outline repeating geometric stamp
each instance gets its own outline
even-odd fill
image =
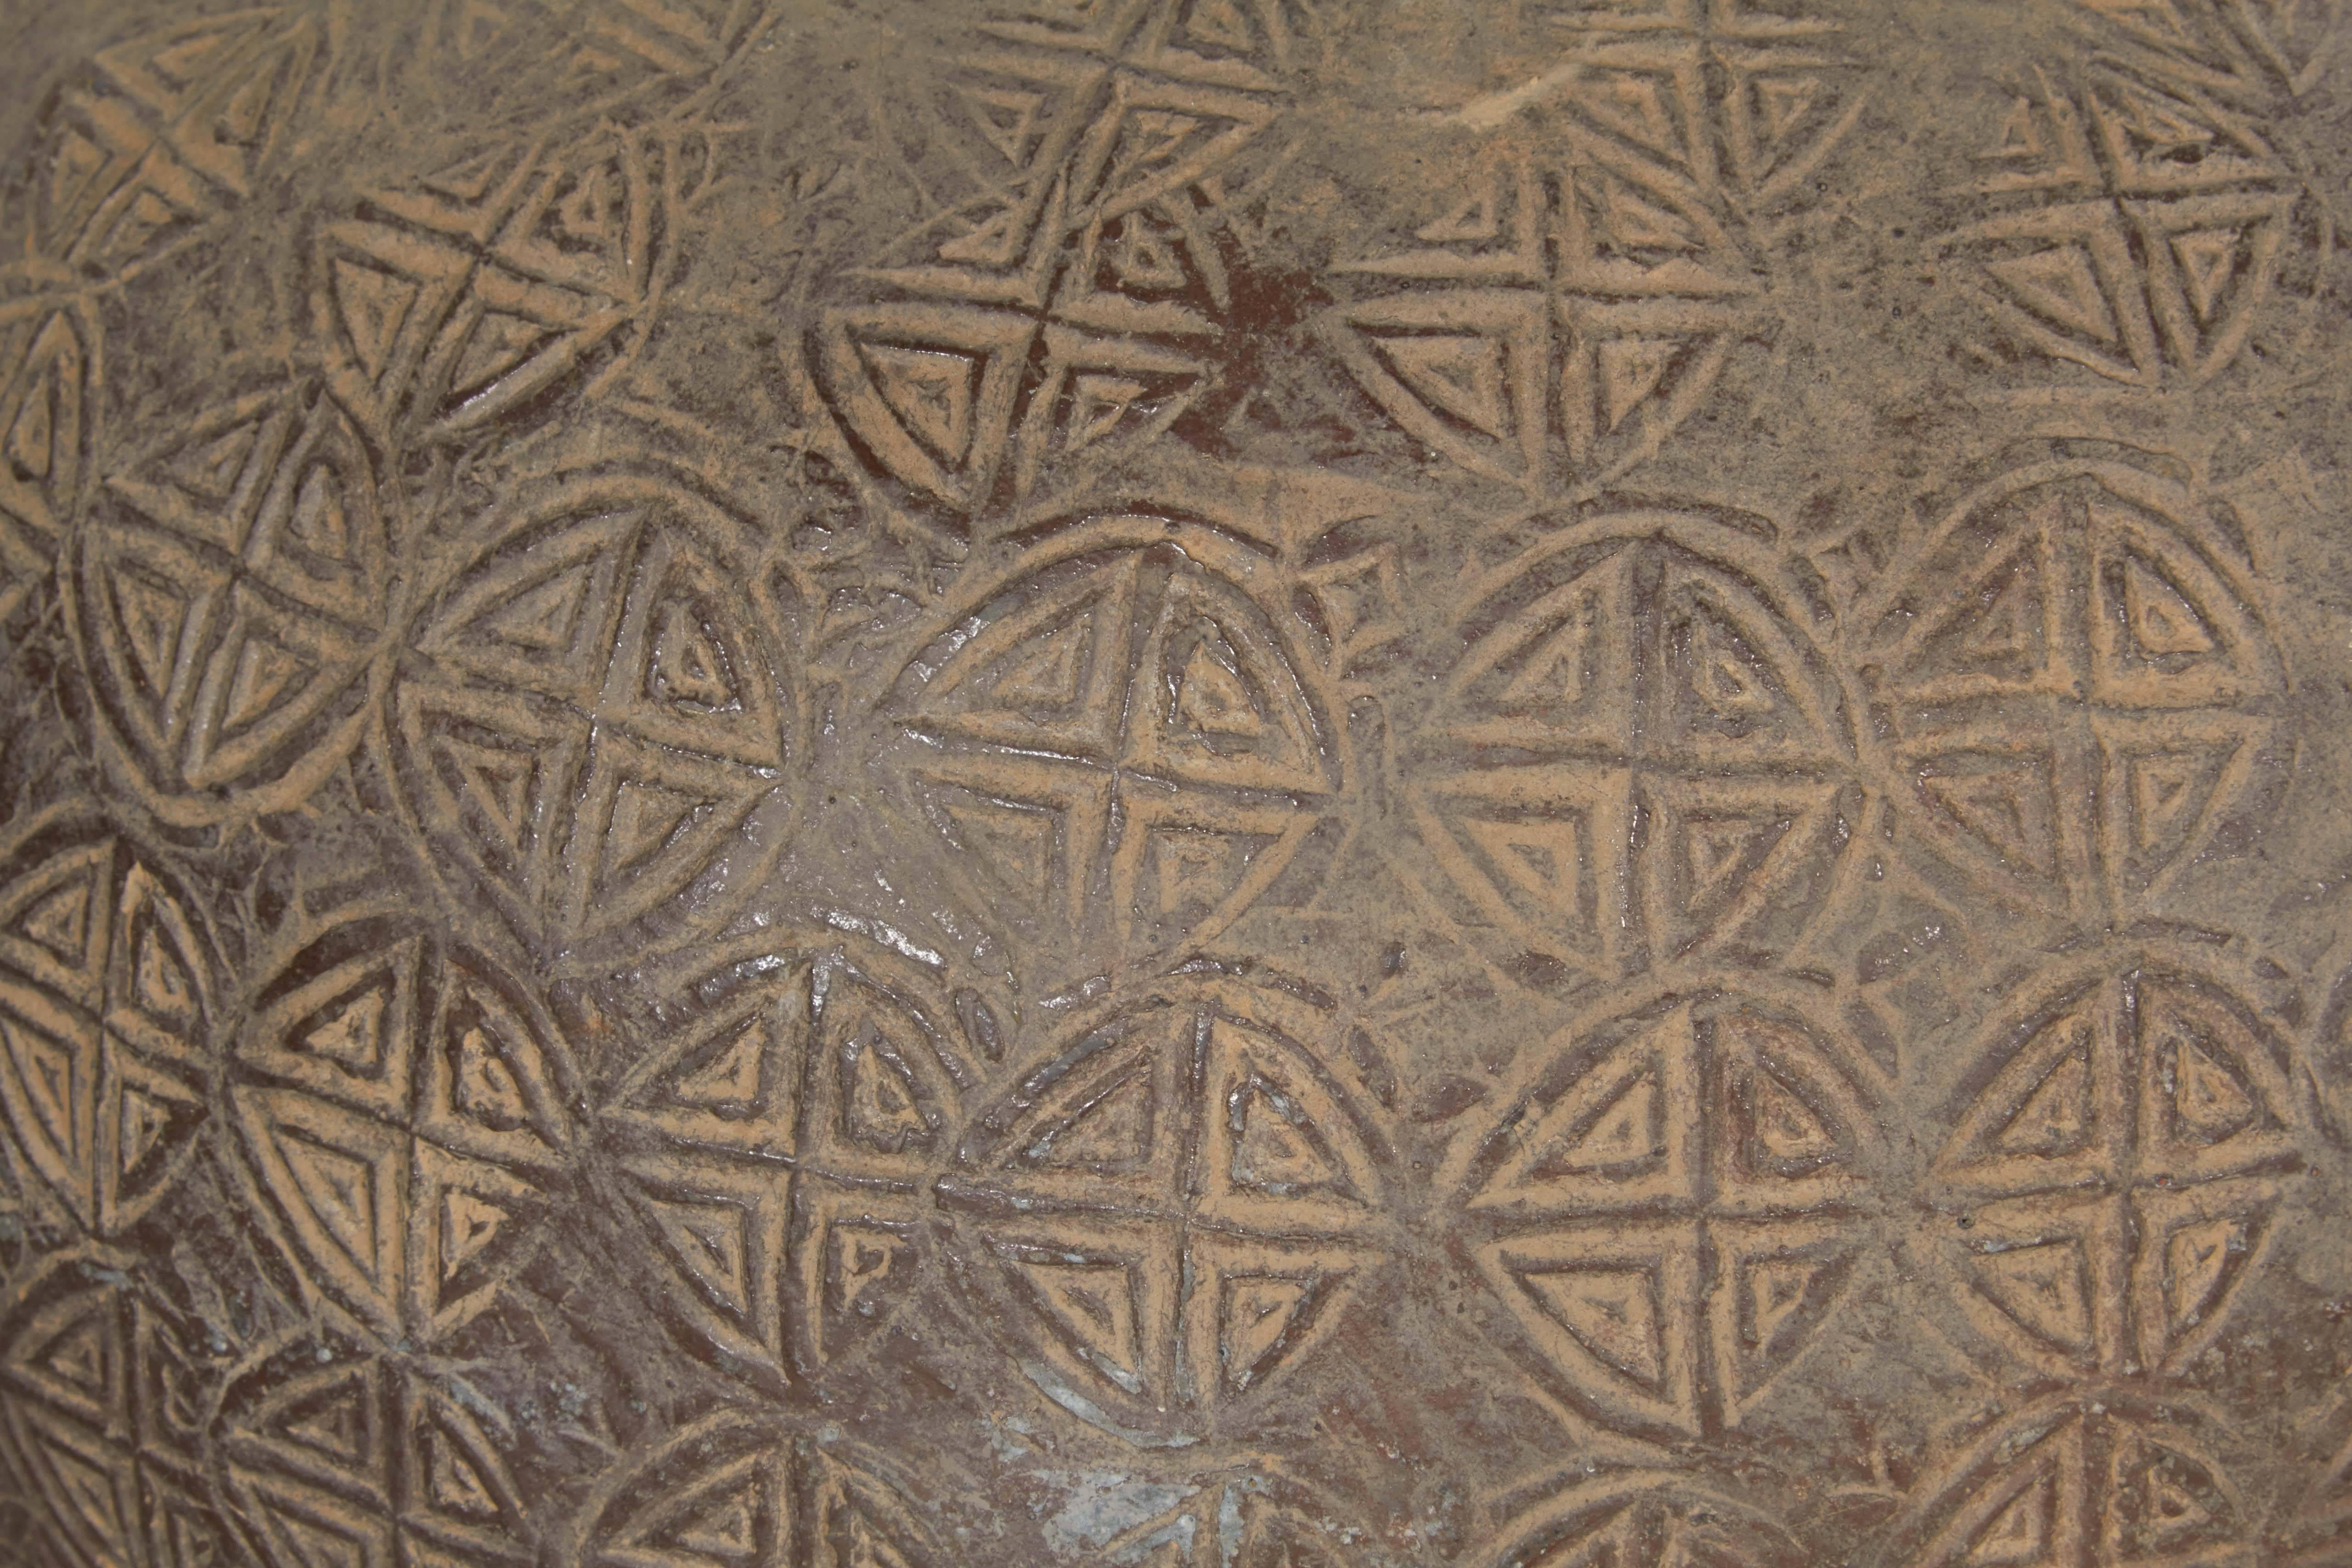
[[[936,618],[945,630],[900,675],[884,765],[899,778],[910,815],[960,855],[973,902],[1059,963],[1112,962],[1212,942],[1272,885],[1354,786],[1328,664],[1353,650],[1327,644],[1360,627],[1326,616],[1322,640],[1297,610],[1299,580],[1223,530],[1134,513],[1088,520],[1024,552],[1014,569],[963,590]],[[1328,601],[1344,597],[1336,580],[1319,584]]]
[[[1307,1360],[1335,1329],[1366,1277],[1396,1246],[1384,1207],[1391,1173],[1383,1139],[1331,1064],[1343,1059],[1323,1009],[1287,992],[1202,971],[1142,987],[1067,1023],[1006,1097],[969,1123],[938,1200],[955,1217],[960,1258],[991,1310],[985,1321],[1043,1392],[1084,1420],[1145,1441],[1187,1440]]]
[[[1790,204],[1859,118],[1866,95],[1839,25],[1715,0],[1672,0],[1656,7],[1543,6],[1559,48],[1552,68],[1519,88],[1479,100],[1451,118],[1483,132],[1525,114],[1538,119],[1531,135],[1501,134],[1478,156],[1437,161],[1465,173],[1427,209],[1436,215],[1378,254],[1340,263],[1334,280],[1355,298],[1325,315],[1324,334],[1350,374],[1400,428],[1471,473],[1543,495],[1607,484],[1654,454],[1706,401],[1739,343],[1771,331],[1769,269],[1774,213]]]
[[[488,1308],[541,1244],[540,1226],[574,1157],[577,1071],[541,1003],[498,964],[397,907],[352,909],[272,957],[233,1052],[226,1097],[257,1205],[252,1217],[296,1267],[307,1287],[381,1342],[436,1343]]]
[[[114,1238],[128,1230],[166,1194],[194,1155],[216,1067],[220,962],[198,903],[102,821],[68,809],[30,816],[9,835],[0,869],[0,1097],[15,1164],[38,1177],[50,1198],[88,1236]]]
[[[1442,1174],[1458,1196],[1449,1242],[1508,1310],[1515,1354],[1557,1397],[1601,1424],[1640,1436],[1697,1437],[1737,1428],[1868,1283],[1886,1173],[1888,1085],[1797,986],[1765,988],[1658,987],[1605,1006],[1536,1051],[1490,1129],[1461,1148]]]
[[[1966,1081],[1968,1100],[1935,1166],[1934,1204],[1968,1226],[1945,1230],[1942,1262],[1970,1324],[2009,1353],[2057,1376],[2183,1372],[2215,1342],[2269,1253],[2278,1209],[2312,1166],[2309,1080],[2293,1054],[2254,1011],[2183,955],[2154,950],[2069,963],[2038,980],[1985,1026],[1983,1053]]]
[[[2277,728],[2289,684],[2242,556],[2178,484],[2139,468],[2096,458],[2055,458],[2020,467],[1969,492],[1938,518],[1864,612],[1883,660],[1867,671],[1892,730],[1896,807],[1915,843],[1967,885],[1997,901],[2095,921],[2147,908],[2281,773],[2288,755]]]
[[[975,988],[947,989],[929,968],[874,943],[847,942],[838,931],[772,929],[701,956],[669,1028],[604,1094],[597,1129],[625,1256],[642,1265],[653,1300],[692,1343],[711,1347],[775,1384],[817,1379],[917,1293],[931,1253],[929,1183],[944,1166],[962,1100],[1004,1053],[1003,1021]]]
[[[625,934],[667,940],[713,923],[782,848],[799,802],[794,777],[808,757],[797,665],[784,648],[778,598],[752,523],[683,479],[626,469],[538,485],[487,526],[468,556],[436,582],[391,681],[389,731],[396,780],[454,894],[483,898],[533,945],[616,944]]]
[[[1814,640],[1812,617],[1785,581],[1766,541],[1731,517],[1657,509],[1601,516],[1554,532],[1466,585],[1455,619],[1465,652],[1443,688],[1444,711],[1414,746],[1407,795],[1423,842],[1507,963],[1525,954],[1603,978],[1703,952],[1784,952],[1833,894],[1864,819],[1858,705]]]

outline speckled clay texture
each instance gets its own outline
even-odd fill
[[[0,1563],[74,1568],[2311,1568],[2352,1563],[2352,45],[2339,0],[0,0]]]

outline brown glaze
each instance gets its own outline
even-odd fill
[[[2347,734],[2346,41],[2337,0],[300,0],[257,8],[111,0],[5,14],[0,254],[0,1560],[47,1568],[2250,1568],[2352,1562],[2352,1258],[2346,1212]]]

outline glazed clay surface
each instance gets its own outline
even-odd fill
[[[12,0],[0,18],[0,1560],[34,1568],[2248,1568],[2352,1563],[2350,549],[2351,47],[2337,0]]]

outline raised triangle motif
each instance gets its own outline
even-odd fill
[[[2135,553],[2126,557],[2125,567],[2125,616],[2136,647],[2142,655],[2158,657],[2203,655],[2215,651],[2216,643],[2203,617],[2158,571]]]
[[[2057,876],[2057,848],[2053,787],[2044,758],[2007,759],[1986,771],[1965,773],[1927,773],[1919,782],[1931,801],[1944,810],[1962,830],[1983,842],[2006,862],[2047,879]]]
[[[5,1044],[27,1096],[36,1130],[47,1139],[68,1175],[78,1186],[86,1184],[89,1170],[79,1109],[90,1089],[95,1069],[94,1051],[87,1045],[59,1042],[47,1035],[0,1014],[0,1044]]]
[[[1074,453],[1114,433],[1136,404],[1150,391],[1144,383],[1130,377],[1083,374],[1075,379],[1070,412],[1064,428],[1064,448]],[[1180,268],[1177,281],[1182,281]]]
[[[766,1025],[757,1019],[744,1025],[729,1046],[703,1065],[677,1077],[670,1088],[669,1098],[678,1102],[711,1110],[754,1104],[760,1100],[766,1043]]]
[[[1186,22],[1188,36],[1200,42],[1236,51],[1247,51],[1254,47],[1255,41],[1249,23],[1237,0],[1196,0]]]
[[[1689,624],[1684,658],[1692,697],[1708,711],[1727,721],[1752,721],[1772,712],[1780,705],[1772,682],[1740,636],[1709,614],[1699,613]]]
[[[1285,1197],[1317,1190],[1349,1192],[1348,1180],[1300,1109],[1265,1078],[1252,1074],[1228,1114],[1238,1118],[1228,1176],[1234,1187]]]
[[[1416,237],[1430,243],[1464,243],[1493,240],[1500,233],[1499,210],[1499,180],[1490,172],[1474,182],[1467,195],[1446,215],[1416,231]]]
[[[1748,1270],[1747,1286],[1749,1320],[1756,1345],[1768,1356],[1780,1330],[1801,1313],[1813,1282],[1822,1271],[1820,1264],[1804,1258],[1767,1258],[1757,1260]]]
[[[2074,1049],[2058,1060],[1993,1139],[1993,1147],[2003,1153],[2061,1156],[2075,1152],[2087,1144],[2094,1119],[2087,1026],[2077,1025],[2084,1032]]]
[[[2200,748],[2189,750],[2140,752],[2126,759],[2132,847],[2142,854],[2168,858],[2187,845],[2210,800],[2230,752],[2222,748]]]
[[[1510,1142],[1510,1150],[1483,1188],[1482,1201],[1496,1201],[1566,1181],[1597,1193],[1599,1184],[1686,1180],[1676,1168],[1675,1149],[1691,1136],[1690,1096],[1675,1093],[1675,1086],[1688,1075],[1695,1032],[1686,1005],[1655,1020],[1594,1064]],[[1617,1154],[1636,1150],[1635,1163],[1619,1163]],[[1598,1144],[1586,1141],[1594,1132],[1601,1133]]]
[[[706,1558],[715,1565],[749,1562],[758,1547],[759,1490],[757,1481],[730,1489],[701,1504],[667,1533],[667,1543]]]
[[[500,148],[465,159],[421,178],[418,183],[427,189],[460,201],[478,202],[488,194],[508,154],[506,149]]]
[[[572,645],[593,572],[590,563],[577,563],[519,592],[481,616],[478,625],[484,633],[528,657],[568,654]]]
[[[339,258],[331,266],[332,285],[344,328],[355,357],[371,380],[380,379],[387,369],[402,329],[419,294],[418,284],[383,270]]]
[[[1094,614],[1089,610],[1049,632],[1032,646],[1009,658],[991,693],[999,705],[1012,710],[1061,711],[1077,704],[1094,635]]]
[[[1687,221],[1672,212],[1638,196],[1615,181],[1608,181],[1601,190],[1601,211],[1607,235],[1618,248],[1626,252],[1694,252],[1701,248],[1699,239]]]
[[[246,420],[217,435],[193,442],[174,454],[165,466],[164,476],[175,486],[203,501],[217,504],[226,502],[232,496],[259,435],[261,421]]]
[[[1654,393],[1684,346],[1673,339],[1616,338],[1600,343],[1598,350],[1603,428],[1613,433],[1634,408]]]
[[[304,1206],[316,1217],[327,1236],[373,1288],[389,1295],[389,1282],[383,1278],[379,1252],[380,1230],[389,1218],[379,1206],[377,1187],[383,1175],[375,1163],[357,1154],[328,1145],[280,1125],[274,1133],[280,1157]]]
[[[1178,721],[1191,730],[1212,735],[1255,740],[1265,733],[1266,721],[1239,674],[1213,654],[1205,639],[1195,643],[1188,658],[1180,682],[1175,709]]]
[[[43,895],[15,922],[16,930],[77,971],[87,962],[90,915],[96,890],[96,869],[81,869],[68,882]]]
[[[1095,1085],[1074,1110],[1031,1142],[1022,1153],[1024,1163],[1045,1167],[1128,1166],[1149,1158],[1152,1131],[1152,1089],[1149,1061],[1130,1065],[1107,1082]]]
[[[168,933],[165,923],[152,914],[131,921],[130,941],[133,948],[131,1002],[153,1022],[184,1034],[197,1023],[197,988],[189,965]],[[146,900],[163,901],[163,898],[143,868],[134,873],[126,889],[126,900],[136,908],[153,909]]]
[[[1053,868],[1058,835],[1055,816],[1041,808],[960,802],[944,807],[956,837],[988,864],[990,869],[1038,914],[1047,909],[1055,892]]]
[[[1019,258],[1025,235],[1024,213],[1017,206],[1005,208],[972,228],[971,232],[941,244],[939,253],[940,259],[1000,267],[1008,265]]]
[[[2210,1314],[2226,1290],[2232,1273],[2231,1256],[2244,1253],[2249,1242],[2244,1221],[2226,1216],[2180,1226],[2166,1239],[2166,1300],[2169,1329],[2176,1332],[2189,1328]]]
[[[1983,1255],[1976,1259],[1979,1286],[1991,1300],[2033,1335],[2072,1352],[2088,1352],[2092,1343],[2092,1330],[2082,1243],[2063,1238]]]
[[[29,389],[5,439],[5,451],[9,463],[24,477],[37,481],[47,479],[52,469],[53,415],[54,393],[47,377]]]
[[[1654,1393],[1662,1386],[1666,1363],[1653,1270],[1637,1268],[1595,1268],[1520,1272],[1518,1281],[1541,1310],[1597,1360]]]
[[[873,1296],[895,1276],[901,1276],[911,1259],[911,1249],[906,1238],[894,1232],[869,1226],[837,1223],[829,1228],[826,1237],[829,1288],[827,1300],[828,1310],[834,1316],[872,1314],[877,1304]]]
[[[1549,916],[1581,927],[1580,840],[1577,826],[1571,822],[1553,820],[1507,821],[1471,818],[1463,823],[1464,829],[1480,847],[1507,882]]]
[[[219,142],[233,146],[253,147],[260,139],[275,93],[275,79],[269,74],[260,74],[241,87],[222,109],[212,128]]]
[[[383,1560],[362,1534],[348,1533],[329,1523],[306,1518],[274,1500],[265,1500],[264,1509],[287,1538],[295,1543],[302,1568],[382,1568]]]
[[[2207,1142],[2217,1142],[2242,1129],[2254,1117],[2256,1107],[2252,1097],[2232,1074],[2190,1039],[2179,1038],[2175,1061],[2175,1108],[2183,1124],[2192,1134]]]
[[[441,1278],[445,1283],[455,1279],[462,1268],[491,1246],[508,1217],[506,1212],[461,1187],[450,1186],[443,1193]]]
[[[454,1110],[493,1127],[512,1127],[527,1120],[528,1110],[519,1082],[501,1048],[501,1045],[487,1028],[478,1026],[466,1028],[458,1039],[457,1061],[452,1090]]]
[[[1753,1103],[1754,1132],[1764,1152],[1776,1159],[1792,1162],[1819,1162],[1837,1152],[1838,1140],[1804,1102],[1770,1073],[1759,1069],[1748,1079]]]
[[[1383,337],[1376,341],[1402,384],[1433,409],[1449,416],[1497,440],[1509,439],[1514,423],[1506,390],[1505,344],[1498,339],[1476,335],[1413,335]]]
[[[427,1486],[433,1506],[440,1511],[468,1519],[492,1521],[499,1519],[501,1511],[496,1496],[460,1442],[445,1428],[436,1426],[430,1434]]]
[[[471,397],[488,389],[500,377],[526,361],[551,334],[543,325],[506,312],[487,312],[468,338],[451,381],[452,393],[460,398]]]
[[[1107,260],[1120,288],[1138,292],[1162,292],[1182,289],[1190,279],[1175,232],[1162,227],[1139,212],[1122,218],[1120,231]]]
[[[1782,140],[1801,121],[1819,93],[1820,80],[1811,77],[1766,77],[1756,82],[1756,98],[1759,115],[1767,137],[1773,142]]]
[[[353,541],[342,494],[342,476],[332,467],[324,463],[312,466],[305,475],[288,527],[293,541],[321,560],[342,564],[354,564]]]
[[[1645,76],[1612,72],[1593,85],[1597,89],[1582,97],[1580,106],[1601,122],[1657,152],[1680,159],[1683,152],[1673,114],[1668,110],[1658,82]]]
[[[247,730],[274,711],[289,692],[298,696],[316,675],[315,666],[278,644],[249,630],[237,654],[222,719],[224,732],[232,734]]]
[[[105,151],[77,132],[67,129],[60,137],[54,155],[49,189],[49,203],[58,213],[69,210],[89,188],[90,183],[109,160]]]
[[[2055,323],[2113,348],[2121,342],[2115,319],[2086,253],[2079,245],[2070,243],[2026,256],[1989,261],[1987,270],[2008,288],[2021,305]]]
[[[125,1088],[121,1099],[118,1156],[120,1173],[127,1176],[134,1173],[161,1142],[179,1118],[177,1109],[134,1088]]]
[[[646,1204],[666,1243],[693,1279],[706,1286],[730,1310],[740,1315],[751,1311],[751,1281],[749,1276],[751,1255],[747,1234],[748,1215],[733,1205],[648,1197]]]
[[[933,1127],[918,1095],[912,1072],[897,1047],[870,1021],[845,1043],[843,1053],[844,1098],[848,1133],[856,1141],[877,1150],[894,1154],[928,1142]]]
[[[169,86],[182,89],[191,85],[209,68],[226,61],[237,45],[253,37],[249,26],[224,26],[198,30],[146,54],[142,65]],[[135,57],[138,45],[124,46],[122,54]]]
[[[390,980],[383,980],[334,1005],[320,1020],[304,1030],[295,1044],[297,1048],[328,1058],[361,1077],[373,1078],[381,1073],[384,1065],[385,1024],[390,1004]]]
[[[1220,1356],[1228,1385],[1238,1391],[1260,1375],[1269,1356],[1276,1352],[1314,1295],[1316,1280],[1263,1276],[1226,1276],[1222,1281]]]
[[[62,1385],[83,1393],[95,1402],[105,1403],[118,1359],[115,1332],[107,1321],[109,1308],[102,1302],[75,1319],[37,1350],[39,1369]]]
[[[710,803],[703,798],[645,780],[623,780],[615,794],[606,838],[606,852],[601,875],[607,880],[622,877],[664,853],[694,819],[697,813]]]
[[[1030,144],[1045,100],[1042,94],[1031,91],[959,87],[957,90],[985,141],[1015,167],[1024,166],[1030,154]]]
[[[1586,689],[1586,661],[1591,647],[1594,626],[1590,612],[1580,606],[1528,657],[1497,697],[1496,706],[1506,710],[1539,712],[1549,709],[1571,707],[1582,699]]]
[[[1706,816],[1685,818],[1682,827],[1683,858],[1690,877],[1686,912],[1696,913],[1736,900],[1791,827],[1790,818],[1778,816]]]
[[[310,1395],[278,1422],[277,1431],[289,1441],[329,1458],[348,1468],[360,1469],[371,1460],[373,1445],[373,1419],[368,1404],[373,1391],[367,1378],[356,1374],[335,1382],[325,1391]]]
[[[2051,1554],[2052,1518],[2054,1512],[2054,1489],[2051,1478],[2042,1475],[2027,1485],[1979,1530],[1969,1544],[1966,1560],[1970,1568],[2042,1568],[2046,1563],[2056,1568]]]
[[[937,350],[870,343],[861,345],[861,353],[886,404],[911,435],[950,468],[961,466],[969,453],[972,439],[975,364],[971,356]]]
[[[2189,232],[2175,236],[2169,240],[2191,306],[2200,324],[2210,327],[2231,285],[2239,248],[2240,231],[2231,229]]]
[[[109,1563],[136,1562],[128,1549],[130,1539],[115,1477],[63,1442],[49,1436],[41,1445],[51,1475],[55,1476],[60,1495],[51,1502],[99,1536],[100,1556],[94,1561]]]
[[[709,711],[724,710],[740,705],[725,646],[695,605],[682,598],[671,598],[661,607],[659,630],[651,664],[649,692],[656,700]]]
[[[1646,1070],[1633,1078],[1607,1100],[1585,1128],[1544,1154],[1537,1167],[1538,1173],[1595,1174],[1652,1161],[1660,1155],[1664,1142],[1663,1103],[1655,1070]]]
[[[437,757],[456,772],[464,796],[478,809],[491,831],[496,846],[513,857],[523,854],[532,824],[532,803],[539,769],[538,758],[528,752],[480,744],[438,734],[431,742]]]
[[[1087,1361],[1131,1393],[1139,1389],[1143,1372],[1143,1352],[1132,1296],[1133,1288],[1128,1265],[1115,1261],[1071,1262],[1023,1261],[1020,1271]]]
[[[136,674],[159,709],[171,687],[188,608],[187,600],[134,574],[118,574],[111,585],[123,637],[131,654]]]

